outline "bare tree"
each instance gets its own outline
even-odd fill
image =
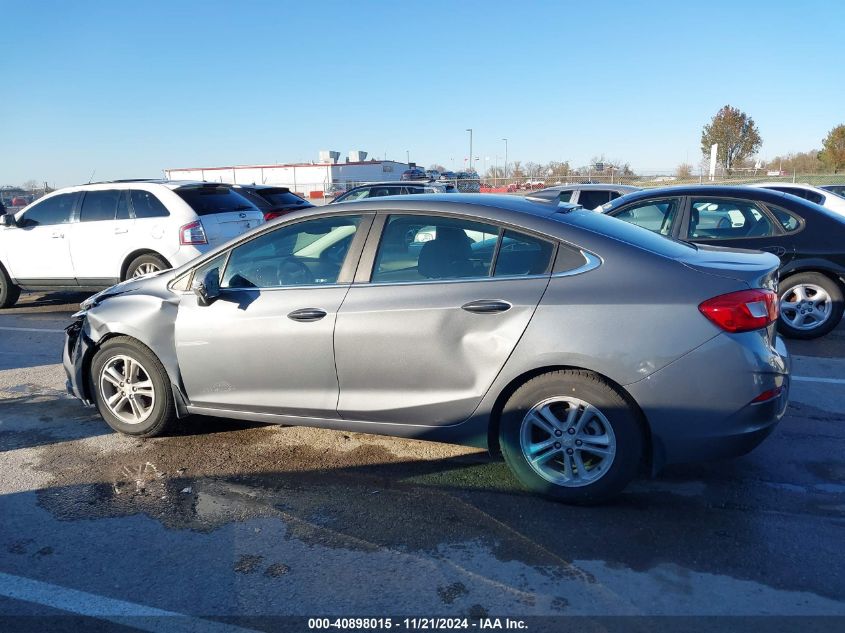
[[[679,180],[690,180],[692,177],[693,165],[686,163],[681,163],[676,169],[675,177]]]
[[[32,191],[39,190],[43,189],[43,184],[38,181],[34,180],[27,180],[21,184],[21,188],[27,191]]]

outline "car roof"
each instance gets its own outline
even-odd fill
[[[788,187],[811,190],[817,190],[821,188],[807,183],[781,182],[756,182],[754,183],[749,183],[749,186],[766,188],[773,187]]]
[[[686,196],[707,195],[745,197],[757,199],[782,199],[788,196],[790,200],[797,199],[789,194],[769,189],[739,185],[681,185],[641,189],[630,193],[621,198],[614,200],[611,204],[615,206],[634,200],[658,196]]]
[[[622,192],[630,192],[639,191],[641,188],[631,185],[627,185],[607,183],[571,183],[573,184],[556,185],[544,188],[542,191],[555,190],[559,191],[576,190],[612,190]]]

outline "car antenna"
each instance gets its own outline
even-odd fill
[[[95,168],[92,172],[91,177],[90,175],[89,180],[87,184],[89,184],[91,183],[96,172],[96,170]]]

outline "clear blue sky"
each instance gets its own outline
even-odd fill
[[[505,154],[501,137],[509,137],[509,158],[534,161],[565,160],[580,166],[597,154],[629,161],[636,170],[672,169],[683,160],[698,165],[700,127],[727,102],[754,116],[764,140],[761,158],[814,148],[834,125],[845,123],[845,71],[841,49],[845,3],[785,0],[712,2],[500,2],[234,1],[170,2],[0,0],[2,98],[0,102],[0,185],[37,178],[61,186],[87,181],[96,168],[96,179],[161,175],[161,168],[312,160],[320,149],[365,149],[373,156],[404,160],[407,149],[415,162],[459,167],[468,152],[468,126],[474,129],[475,154],[482,158]]]

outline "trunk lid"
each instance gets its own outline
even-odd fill
[[[763,288],[776,289],[780,262],[779,258],[773,254],[759,251],[719,247],[696,244],[695,250],[677,259],[686,266],[700,272],[745,282],[750,288]]]
[[[200,217],[209,245],[217,246],[231,239],[240,235],[264,222],[264,216],[262,212],[256,209],[240,211],[212,213]]]

